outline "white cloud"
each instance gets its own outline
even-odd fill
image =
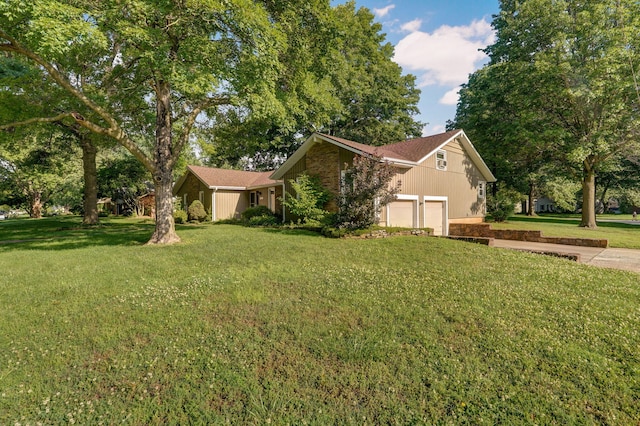
[[[402,25],[401,28],[402,31],[410,32],[414,32],[418,31],[422,23],[421,19],[418,18],[413,20]]]
[[[424,127],[422,132],[422,136],[428,136],[443,133],[446,131],[446,127],[443,125],[428,125]]]
[[[459,97],[459,92],[461,88],[462,87],[458,86],[446,92],[443,96],[439,101],[440,104],[447,105],[457,105]]]
[[[373,11],[376,17],[380,18],[386,16],[391,10],[395,8],[395,4],[391,4],[381,9],[374,8]]]
[[[495,35],[489,23],[485,19],[473,21],[469,26],[453,26],[444,25],[438,28],[432,33],[414,31],[402,39],[396,46],[394,60],[406,70],[417,74],[419,78],[418,83],[420,87],[436,84],[451,87],[458,86],[467,81],[469,74],[475,71],[487,56],[479,50],[494,42]]]

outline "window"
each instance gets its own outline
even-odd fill
[[[258,203],[258,197],[256,191],[252,191],[251,193],[250,191],[250,207],[255,207]]]
[[[186,192],[183,196],[183,210],[185,210],[186,211],[188,207],[188,195]]]
[[[199,191],[199,201],[204,204],[204,191]]]
[[[441,170],[447,170],[447,152],[443,150],[438,150],[436,153],[436,169]]]
[[[486,190],[486,182],[482,181],[479,181],[478,184],[478,198],[483,199],[485,198]]]

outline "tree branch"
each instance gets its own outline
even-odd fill
[[[185,146],[188,142],[189,136],[197,118],[200,113],[212,107],[228,104],[230,103],[230,97],[226,96],[219,96],[221,97],[210,98],[203,101],[194,108],[187,117],[186,121],[179,138],[174,148],[172,161],[175,162]]]
[[[50,123],[63,121],[62,120],[67,117],[72,117],[72,113],[63,113],[53,117],[40,117],[32,118],[27,120],[16,122],[11,123],[3,125],[0,125],[0,130],[10,130],[16,127],[26,126],[37,123]]]
[[[152,174],[156,172],[156,167],[154,163],[128,136],[124,130],[120,127],[115,118],[104,109],[90,99],[80,90],[76,88],[50,63],[45,60],[35,53],[24,47],[16,40],[0,29],[0,38],[6,39],[7,43],[0,44],[0,51],[12,52],[27,57],[44,68],[53,80],[69,93],[78,99],[87,107],[94,112],[100,117],[105,120],[110,128],[104,128],[84,119],[79,113],[69,113],[80,125],[90,130],[100,134],[109,136],[115,139],[144,165]]]

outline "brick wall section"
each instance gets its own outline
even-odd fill
[[[577,246],[607,248],[609,240],[603,239],[571,238],[572,237],[544,237],[540,231],[510,230],[496,230],[492,229],[490,224],[484,223],[480,224],[449,224],[449,234],[452,236],[477,237],[532,242],[571,245]]]
[[[329,211],[337,211],[337,205],[334,199],[339,196],[340,184],[340,161],[339,148],[331,143],[321,142],[313,145],[306,154],[307,173],[311,176],[319,176],[323,187],[327,188],[332,193],[333,199],[324,207]]]

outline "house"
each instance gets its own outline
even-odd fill
[[[282,215],[282,207],[279,200],[283,193],[283,182],[271,179],[270,175],[274,172],[257,172],[233,170],[196,166],[188,166],[186,172],[174,186],[173,192],[181,201],[185,209],[195,200],[201,201],[207,212],[211,212],[212,221],[234,218],[239,218],[241,213],[250,207],[261,205],[266,206],[277,214]]]
[[[155,192],[148,192],[138,197],[138,214],[142,216],[148,216],[155,219]]]
[[[337,209],[335,199],[339,196],[341,179],[356,155],[368,154],[380,156],[395,167],[396,173],[392,185],[400,182],[401,189],[396,200],[385,207],[379,219],[380,225],[416,228],[433,228],[436,235],[448,235],[449,224],[483,222],[486,210],[486,184],[496,180],[462,129],[377,147],[315,132],[274,172],[253,172],[217,169],[190,165],[187,172],[174,186],[174,194],[180,197],[186,207],[194,200],[199,199],[208,211],[213,211],[212,217],[213,221],[237,216],[247,208],[256,205],[264,205],[286,218],[287,214],[279,201],[283,195],[295,193],[290,183],[303,173],[319,176],[322,184],[335,196],[325,208],[330,211]]]
[[[270,176],[275,180],[284,181],[285,192],[292,193],[291,181],[303,173],[319,176],[322,183],[334,196],[339,196],[341,176],[352,162],[355,155],[362,154],[378,155],[395,167],[396,173],[392,185],[400,181],[401,189],[396,200],[385,207],[379,219],[381,225],[417,228],[433,228],[436,235],[448,235],[448,228],[450,223],[474,223],[483,221],[486,211],[486,183],[497,181],[462,129],[441,134],[413,139],[377,147],[358,143],[333,136],[317,133],[311,135],[291,157]],[[326,208],[335,210],[335,203]]]

